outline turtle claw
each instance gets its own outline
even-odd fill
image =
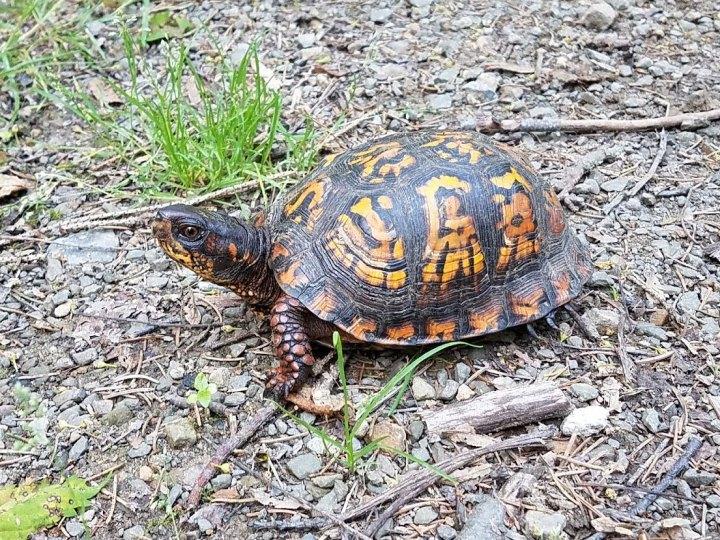
[[[295,378],[291,375],[289,376],[276,367],[270,372],[263,395],[263,397],[272,399],[279,402],[285,401],[296,382]]]

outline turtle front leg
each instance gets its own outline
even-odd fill
[[[295,298],[282,294],[272,307],[270,322],[274,352],[279,361],[279,365],[270,372],[265,391],[277,399],[285,398],[290,392],[295,384],[303,382],[310,373],[312,365],[315,361],[310,345],[310,338],[306,327],[308,320],[312,316],[306,308]]]

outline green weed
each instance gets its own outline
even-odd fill
[[[433,465],[409,453],[384,445],[381,440],[372,442],[356,447],[358,435],[373,414],[377,412],[383,404],[395,394],[393,401],[388,410],[388,414],[392,414],[400,403],[416,371],[420,365],[446,349],[462,344],[469,345],[463,342],[450,342],[439,345],[415,358],[401,369],[379,390],[363,403],[353,418],[341,338],[338,332],[333,333],[333,344],[336,350],[338,371],[343,394],[342,423],[343,431],[342,440],[307,422],[298,416],[284,409],[285,414],[312,433],[322,439],[326,446],[336,448],[341,454],[348,469],[353,474],[362,459],[379,449],[402,456],[410,461],[432,470],[437,474],[449,481],[454,481],[451,477]]]
[[[198,404],[204,408],[208,408],[212,399],[213,394],[217,392],[217,385],[210,383],[208,377],[203,373],[198,373],[195,378],[193,385],[195,389],[188,394],[187,401],[190,405]]]
[[[136,181],[147,196],[163,199],[181,192],[210,192],[251,179],[260,181],[262,189],[275,186],[265,184],[263,180],[281,171],[304,171],[314,165],[316,158],[315,132],[309,119],[300,133],[290,133],[281,122],[282,100],[261,75],[257,45],[253,44],[236,66],[221,57],[216,67],[218,82],[209,84],[189,56],[189,51],[183,43],[167,48],[163,58],[163,66],[160,70],[145,63],[141,39],[133,38],[126,28],[121,33],[129,80],[124,85],[110,78],[100,78],[94,82],[96,93],[105,94],[113,101],[112,106],[103,103],[78,85],[70,87],[57,80],[48,83],[62,103],[94,130],[101,143],[136,171]]]

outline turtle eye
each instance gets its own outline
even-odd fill
[[[198,226],[189,224],[179,226],[179,230],[180,236],[189,241],[196,241],[200,237],[202,233],[202,229]]]

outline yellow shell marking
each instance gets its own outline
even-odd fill
[[[455,278],[460,272],[464,275],[480,274],[485,268],[485,257],[477,238],[477,233],[472,216],[460,214],[461,201],[458,196],[450,196],[439,202],[436,197],[439,189],[443,188],[466,193],[470,191],[470,184],[453,176],[440,176],[433,178],[417,190],[425,199],[426,216],[428,221],[428,235],[424,255],[424,262],[421,279],[425,282],[439,282],[445,284]],[[441,229],[450,229],[448,233],[441,236]]]
[[[526,191],[531,192],[533,188],[526,178],[519,173],[515,168],[511,168],[509,172],[501,176],[491,178],[490,181],[497,186],[504,189],[510,189],[516,182],[523,186]]]
[[[363,166],[362,176],[367,177],[373,174],[376,165],[382,160],[392,159],[402,152],[403,149],[399,141],[390,141],[392,142],[381,143],[374,145],[363,151],[357,153],[355,158],[350,161],[350,164]]]

